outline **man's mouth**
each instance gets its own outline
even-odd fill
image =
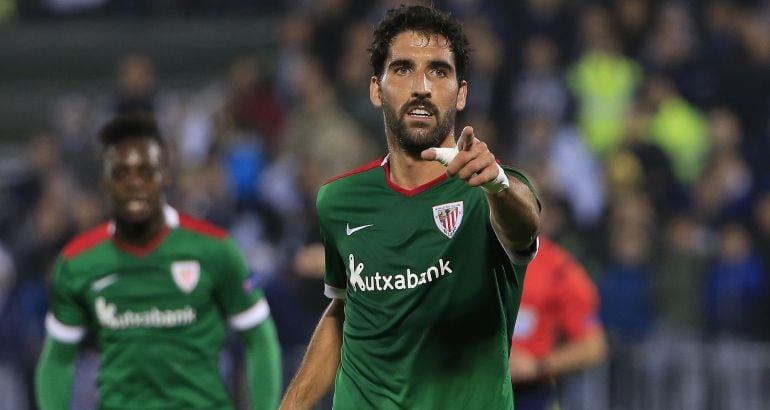
[[[412,109],[408,111],[408,115],[416,117],[424,118],[428,118],[432,116],[433,116],[432,112],[425,108],[419,107]]]
[[[133,198],[125,201],[125,208],[130,211],[134,212],[147,210],[149,206],[149,202],[147,199],[139,198]]]

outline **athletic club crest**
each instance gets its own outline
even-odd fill
[[[192,260],[194,261],[181,261],[173,262],[171,266],[171,271],[174,282],[184,293],[189,293],[195,289],[200,277],[200,265],[198,261]]]
[[[439,230],[448,237],[451,238],[458,228],[462,220],[463,212],[463,201],[456,202],[439,205],[433,207],[433,212],[434,220]]]

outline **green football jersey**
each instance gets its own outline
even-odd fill
[[[98,381],[101,409],[232,409],[233,405],[219,372],[218,359],[225,335],[225,323],[237,330],[250,329],[269,317],[269,308],[260,290],[256,288],[237,246],[224,232],[202,221],[181,215],[168,206],[165,210],[167,227],[152,243],[142,248],[132,247],[113,238],[114,224],[104,224],[76,238],[66,246],[57,261],[53,277],[51,307],[46,319],[46,327],[50,336],[64,343],[78,343],[88,331],[94,333],[100,352],[101,365]]]
[[[415,190],[405,190],[390,182],[387,158],[372,163],[327,183],[320,189],[317,200],[317,214],[326,251],[326,293],[329,297],[346,299],[341,358],[335,385],[334,407],[338,409],[511,409],[513,402],[508,360],[511,336],[519,304],[526,265],[536,253],[536,245],[526,254],[508,256],[491,227],[489,206],[482,189],[469,187],[464,181],[444,175]],[[530,184],[519,172],[508,169],[508,173]]]

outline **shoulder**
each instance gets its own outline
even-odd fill
[[[346,201],[345,194],[359,192],[355,187],[367,186],[371,186],[372,182],[376,180],[376,171],[382,169],[383,158],[379,158],[375,160],[349,171],[328,180],[320,187],[317,198],[317,206],[321,208],[337,199],[342,201]]]
[[[108,223],[104,223],[93,228],[78,235],[65,245],[62,252],[62,255],[65,260],[71,260],[96,247],[102,243],[107,241],[111,236],[109,225]]]
[[[180,213],[179,218],[179,224],[178,228],[181,230],[213,239],[218,240],[222,240],[228,237],[227,231],[207,221],[193,217],[192,216]]]
[[[328,180],[324,182],[323,186],[326,186],[337,181],[342,181],[349,177],[356,175],[365,173],[370,170],[375,169],[381,166],[383,162],[384,158],[381,157],[361,166],[346,172],[337,176],[333,177]]]

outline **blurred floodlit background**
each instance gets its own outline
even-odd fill
[[[611,357],[607,364],[564,380],[562,409],[744,409],[770,409],[770,73],[770,1],[757,0],[656,1],[652,0],[435,0],[462,20],[475,50],[469,75],[469,103],[457,125],[471,124],[502,161],[523,169],[536,183],[544,202],[543,232],[571,250],[588,268],[602,296],[602,317],[610,339]],[[141,108],[155,112],[172,147],[175,182],[169,201],[179,208],[228,228],[261,278],[279,328],[287,378],[292,375],[327,299],[323,298],[314,210],[315,191],[323,181],[385,153],[381,114],[368,101],[370,30],[386,9],[403,1],[293,0],[0,0],[0,409],[33,409],[31,379],[44,334],[47,276],[57,252],[70,237],[108,217],[98,186],[100,161],[94,131],[113,114]],[[94,402],[93,375],[98,364],[91,345],[80,360],[73,409],[90,409]],[[244,399],[238,348],[224,353],[222,369],[239,403]]]

